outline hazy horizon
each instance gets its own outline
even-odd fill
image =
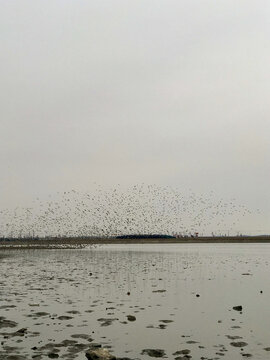
[[[96,183],[106,192],[108,188],[126,189],[139,184],[149,184],[164,188],[177,188],[186,199],[193,193],[206,197],[213,191],[213,205],[222,200],[226,203],[233,198],[236,204],[250,209],[251,215],[242,218],[240,231],[269,233],[270,199],[269,188],[270,168],[270,123],[269,119],[270,67],[269,21],[270,5],[268,1],[233,0],[219,1],[169,0],[165,1],[139,0],[128,2],[121,0],[112,1],[60,0],[51,2],[38,0],[18,0],[0,2],[1,81],[0,162],[0,210],[31,206],[36,198],[47,199],[74,189],[81,193],[95,193]],[[225,225],[229,228],[237,218],[235,214]],[[213,232],[218,231],[218,225],[213,225]]]

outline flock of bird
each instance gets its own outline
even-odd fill
[[[236,203],[235,199],[229,200],[221,199],[217,200],[214,192],[204,195],[197,195],[191,191],[187,194],[182,194],[177,188],[141,184],[123,189],[120,185],[106,190],[99,185],[90,193],[74,190],[58,193],[54,196],[50,195],[45,201],[37,198],[32,202],[32,206],[26,208],[4,209],[0,211],[0,238],[51,237],[103,237],[127,234],[161,234],[188,236],[197,232],[201,235],[210,235],[214,230],[216,235],[227,234],[236,230],[237,225],[242,218],[252,213],[247,207]]]

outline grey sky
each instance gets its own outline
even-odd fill
[[[110,1],[72,0],[10,0],[0,2],[0,89],[1,95],[0,116],[0,189],[1,207],[26,205],[37,196],[68,189],[90,190],[94,181],[105,186],[118,183],[125,185],[142,182],[176,186],[201,192],[213,190],[221,197],[235,197],[250,207],[262,209],[263,215],[251,224],[252,228],[260,227],[269,232],[270,199],[269,192],[270,166],[270,121],[269,117],[270,71],[270,1],[229,0],[223,1],[163,0]]]

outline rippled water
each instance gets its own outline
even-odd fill
[[[53,353],[64,359],[86,359],[85,352],[95,342],[109,349],[115,356],[142,359],[152,359],[146,353],[142,354],[143,349],[162,349],[167,359],[186,358],[176,352],[185,349],[190,351],[188,355],[195,359],[241,359],[252,355],[254,359],[270,359],[270,308],[269,304],[270,290],[269,274],[270,268],[270,245],[255,244],[205,244],[181,245],[118,245],[76,250],[0,250],[0,338],[1,342],[0,359],[21,359],[46,359]],[[241,305],[242,312],[232,309]]]

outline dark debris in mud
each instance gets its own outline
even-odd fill
[[[145,258],[141,264],[120,281],[118,277],[119,264],[113,264],[114,258],[108,255],[101,272],[96,271],[95,266],[101,266],[96,263],[88,267],[87,262],[67,264],[64,259],[54,257],[54,272],[50,271],[48,264],[40,266],[37,271],[29,259],[28,273],[17,273],[17,279],[13,276],[12,287],[5,279],[1,279],[0,289],[3,299],[1,303],[0,332],[1,345],[0,352],[0,360],[26,360],[30,359],[43,360],[47,358],[79,359],[82,355],[89,359],[94,356],[106,355],[108,359],[117,359],[117,340],[126,350],[120,354],[131,353],[144,360],[150,357],[168,358],[172,357],[176,360],[185,360],[198,358],[202,360],[221,359],[235,353],[244,358],[256,357],[253,340],[252,329],[249,337],[245,328],[246,314],[250,314],[250,308],[244,299],[235,298],[230,302],[219,306],[220,311],[210,320],[208,309],[203,302],[208,296],[198,282],[195,288],[193,284],[194,275],[187,265],[179,266],[178,273],[170,263],[172,280],[164,275],[164,263],[162,267],[158,259],[149,258],[146,266]],[[206,345],[204,333],[194,330],[194,321],[193,314],[200,317],[206,316],[216,330],[216,344]],[[153,339],[175,337],[175,348],[169,351],[164,343],[157,343],[157,348],[143,346],[133,349],[137,332]],[[260,344],[255,351],[270,352],[270,347]],[[191,325],[182,332],[182,315],[187,321],[186,312],[189,318],[184,327]],[[241,277],[242,281],[252,281],[256,276],[254,271],[252,276]],[[253,293],[263,300],[262,291],[256,288]],[[141,275],[142,286],[136,282],[138,270]],[[187,279],[192,284],[192,288],[187,287]],[[215,277],[214,271],[209,278],[213,281]],[[170,303],[171,299],[176,299],[171,307]],[[131,360],[124,356],[121,360]],[[15,262],[12,267],[18,267]],[[244,270],[238,276],[245,274]],[[210,295],[215,299],[215,294]],[[64,339],[58,340],[64,335]]]

